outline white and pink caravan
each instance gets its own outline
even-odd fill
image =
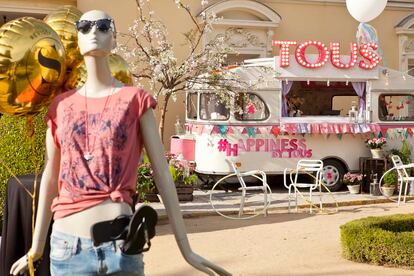
[[[186,101],[186,134],[171,139],[171,150],[176,153],[182,153],[185,158],[196,162],[196,170],[203,180],[228,174],[232,172],[226,159],[241,163],[241,171],[259,169],[269,174],[281,174],[285,168],[294,168],[299,159],[321,159],[324,163],[324,182],[333,191],[340,189],[344,172],[359,170],[359,157],[370,156],[370,152],[365,143],[366,139],[375,136],[385,136],[388,141],[386,149],[400,148],[403,140],[407,139],[412,145],[414,125],[414,78],[405,73],[378,66],[379,60],[373,50],[375,45],[364,45],[359,50],[355,43],[351,43],[351,56],[339,56],[339,46],[332,45],[329,51],[322,43],[312,41],[300,44],[291,42],[291,46],[281,45],[281,55],[270,58],[246,60],[244,65],[230,70],[238,74],[243,81],[253,83],[260,79],[254,90],[246,92],[242,98],[235,95],[233,105],[239,108],[234,112],[219,101],[216,94],[211,91],[201,89],[188,91]],[[304,54],[307,47],[315,47],[319,54]],[[289,55],[289,47],[291,52],[295,51],[295,55]],[[264,66],[272,69],[263,71]]]

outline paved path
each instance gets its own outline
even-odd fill
[[[360,275],[385,276],[414,275],[414,271],[382,267],[352,262],[342,259],[339,235],[339,226],[351,220],[363,217],[414,212],[414,202],[398,207],[392,203],[341,207],[338,213],[327,215],[315,214],[311,215],[303,210],[298,213],[288,213],[284,210],[273,211],[268,217],[258,217],[248,220],[231,220],[218,216],[204,216],[185,220],[189,239],[194,251],[225,268],[234,275],[316,276],[323,275]],[[144,260],[146,264],[146,275],[203,275],[188,265],[180,255],[170,228],[168,224],[162,224],[157,229],[157,235],[154,239],[152,249],[145,254]]]
[[[369,204],[391,202],[385,196],[373,196],[367,193],[357,194],[350,194],[347,190],[333,193],[322,193],[321,199],[328,212],[334,211],[337,204],[341,206]],[[190,202],[181,202],[180,204],[184,217],[193,217],[216,214],[210,203],[210,190],[194,190],[194,200]],[[217,190],[213,192],[212,201],[216,209],[225,214],[232,216],[236,216],[240,205],[240,192],[232,191]],[[288,192],[282,185],[272,187],[271,201],[270,210],[282,210],[287,211],[288,205]],[[246,198],[245,211],[250,212],[262,210],[263,202],[263,194],[259,193],[253,193]],[[298,205],[304,208],[310,205],[305,201],[309,199],[309,194],[306,189],[302,189],[301,193],[298,197]],[[158,212],[162,220],[166,218],[164,206],[160,203],[150,203]],[[319,193],[314,191],[312,201],[316,206],[319,205]],[[291,203],[294,204],[293,200]]]

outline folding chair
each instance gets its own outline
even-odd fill
[[[410,168],[414,168],[414,163],[412,163],[405,165],[403,163],[398,155],[393,155],[391,158],[395,169],[397,170],[398,176],[398,180],[400,188],[399,187],[398,206],[399,206],[401,201],[402,191],[404,188],[404,203],[406,203],[406,198],[409,184],[413,183],[414,179],[414,177],[410,176],[406,169]]]
[[[263,192],[263,212],[265,217],[268,214],[267,209],[271,202],[271,195],[272,191],[267,183],[267,178],[265,172],[259,170],[255,170],[244,172],[240,172],[238,168],[237,164],[229,160],[226,160],[234,173],[225,176],[217,181],[211,190],[210,197],[210,202],[214,210],[219,214],[223,216],[229,218],[233,218],[223,214],[214,207],[212,200],[213,191],[217,185],[226,179],[231,177],[236,176],[241,186],[238,190],[241,191],[240,208],[239,206],[238,218],[242,219],[243,214],[246,200],[247,193],[253,191],[259,191]],[[249,177],[247,176],[253,177],[261,181],[262,185],[254,186],[247,186],[244,177]],[[249,218],[257,216],[259,213],[258,214],[248,217]]]
[[[288,209],[290,213],[290,205],[292,190],[293,188],[295,199],[296,211],[298,210],[297,197],[298,192],[298,188],[309,188],[310,212],[312,214],[312,191],[319,187],[320,206],[322,209],[321,190],[321,184],[323,173],[322,174],[323,166],[323,162],[320,160],[307,160],[303,159],[298,161],[296,168],[294,170],[287,168],[284,171],[284,186],[289,190],[288,199]],[[298,182],[298,178],[300,174],[313,174],[313,181],[306,183],[302,182]],[[291,182],[288,186],[286,179],[287,175],[289,175],[289,180],[290,178]],[[293,174],[293,178],[291,177]]]

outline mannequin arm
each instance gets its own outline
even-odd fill
[[[43,254],[45,244],[50,223],[52,217],[51,206],[53,198],[58,194],[58,178],[60,162],[60,150],[55,146],[50,128],[48,128],[46,135],[46,165],[42,176],[39,193],[39,197],[37,210],[35,227],[31,250],[27,253],[32,255],[34,261],[40,258]],[[25,255],[13,264],[10,271],[10,274],[17,275],[27,270],[27,256]]]
[[[213,271],[220,275],[232,275],[222,268],[214,264],[193,252],[190,246],[187,236],[183,218],[181,212],[175,187],[171,176],[168,167],[165,157],[164,148],[157,129],[154,115],[152,110],[150,109],[144,113],[140,120],[141,132],[144,139],[144,145],[152,165],[156,185],[161,196],[172,228],[178,245],[181,252],[186,261],[197,269],[210,275],[214,275]]]

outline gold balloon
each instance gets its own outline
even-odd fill
[[[57,34],[47,24],[40,20],[29,17],[24,17],[9,22],[3,25],[0,29],[0,112],[15,115],[35,114],[48,104],[55,95],[59,92],[65,76],[65,54],[63,46]]]
[[[77,31],[75,26],[75,22],[81,18],[82,12],[75,7],[70,5],[66,5],[61,8],[47,15],[44,20],[59,36],[63,44],[66,54],[66,64],[67,68],[73,68],[80,64],[84,60],[79,50],[77,38]]]
[[[126,85],[132,85],[133,83],[132,75],[129,70],[127,62],[120,56],[116,54],[111,54],[109,58],[109,64],[112,75],[119,81]],[[87,74],[86,68],[83,62],[81,65],[73,69],[68,75],[65,82],[64,87],[65,90],[69,90],[74,89],[80,87],[85,83]]]
[[[129,69],[128,63],[120,56],[116,54],[112,54],[109,58],[109,65],[113,76],[118,80],[126,85],[132,85],[133,83],[132,75]]]

